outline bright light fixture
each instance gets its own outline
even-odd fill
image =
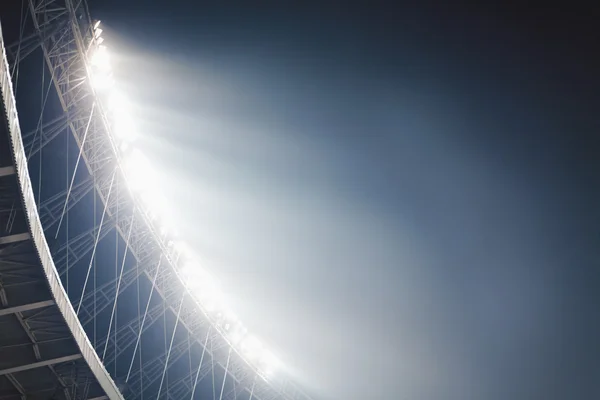
[[[183,265],[184,266],[180,269],[181,273],[184,277],[195,285],[196,285],[200,282],[199,275],[199,269],[197,265],[192,262],[188,262]]]
[[[195,295],[200,301],[205,308],[209,313],[213,313],[221,311],[225,309],[225,300],[223,292],[221,290],[219,283],[211,278],[204,281],[200,288],[195,291]]]
[[[123,94],[115,90],[110,93],[108,97],[108,110],[114,113],[122,114],[130,112],[130,103]]]
[[[187,243],[184,242],[180,240],[178,240],[175,245],[176,251],[178,251],[181,257],[189,257],[191,256],[191,252],[190,248]]]
[[[181,269],[181,273],[184,277],[186,286],[191,290],[193,294],[206,308],[208,312],[213,312],[223,310],[224,306],[224,297],[219,284],[206,270],[191,262],[187,262]],[[228,312],[226,313],[233,322],[232,313]]]
[[[114,137],[122,141],[133,142],[137,137],[137,131],[135,128],[131,114],[130,104],[126,98],[119,92],[112,90],[108,97],[108,110],[112,113],[113,119],[112,130]]]
[[[117,117],[115,114],[115,119],[112,131],[114,135],[118,140],[128,142],[133,142],[137,137],[137,131],[132,120],[129,115],[119,112]]]
[[[140,150],[134,149],[130,154],[125,163],[125,171],[129,179],[128,179],[131,189],[138,192],[149,188],[152,183],[153,174],[150,162]]]
[[[112,77],[113,76],[109,74],[99,73],[92,73],[92,84],[95,89],[101,92],[110,89],[114,84]]]
[[[96,69],[106,71],[110,70],[110,57],[107,48],[103,45],[99,45],[92,55],[90,61],[92,66]]]
[[[95,50],[90,59],[92,84],[96,90],[103,91],[113,86],[113,82],[110,67],[110,57],[107,48],[103,45],[99,45]]]
[[[140,150],[132,146],[137,134],[131,115],[128,101],[121,93],[111,90],[114,82],[111,71],[109,52],[105,46],[100,44],[105,40],[101,36],[103,31],[99,26],[101,21],[96,21],[93,26],[94,38],[98,45],[90,57],[89,72],[93,87],[99,91],[104,91],[104,97],[109,114],[111,131],[124,158],[122,166],[130,187],[146,208],[145,210],[154,228],[160,229],[160,237],[174,253],[178,264],[183,265],[180,271],[181,277],[187,289],[209,314],[209,318],[228,339],[254,367],[266,381],[281,365],[280,361],[266,349],[256,337],[251,336],[235,314],[228,309],[218,281],[207,271],[191,260],[191,252],[186,244],[178,240],[178,236],[170,227],[172,219],[168,218],[169,209],[160,190],[154,184],[155,173],[150,162]]]
[[[128,151],[130,147],[128,143],[124,142],[123,144],[122,142],[119,148],[122,153],[124,153]]]
[[[270,352],[266,350],[263,350],[260,359],[259,363],[259,367],[261,371],[267,377],[271,376],[280,366],[280,361]]]
[[[263,352],[263,346],[261,342],[254,336],[248,336],[242,341],[241,346],[242,353],[246,355],[249,358],[253,360],[259,359]]]
[[[231,343],[237,346],[244,338],[247,334],[247,329],[239,322],[235,324],[234,324],[230,331],[229,340],[230,338]]]

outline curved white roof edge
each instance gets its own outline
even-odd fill
[[[101,361],[83,329],[63,287],[61,282],[44,235],[36,204],[28,170],[27,160],[24,149],[9,69],[2,33],[2,28],[0,24],[0,48],[1,52],[0,73],[0,88],[6,109],[10,140],[14,162],[23,204],[32,239],[37,252],[53,297],[78,346],[83,357],[90,369],[109,399],[114,400],[123,400],[124,398]]]

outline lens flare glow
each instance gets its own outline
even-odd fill
[[[93,53],[91,57],[90,62],[94,70],[106,71],[110,71],[110,58],[109,53],[105,45],[99,45]]]
[[[279,360],[263,346],[257,338],[248,334],[247,330],[235,314],[228,308],[219,282],[205,269],[201,267],[197,261],[193,261],[192,252],[186,243],[179,240],[177,234],[171,225],[173,219],[169,218],[170,208],[155,181],[156,175],[151,162],[134,144],[138,134],[127,98],[114,89],[114,81],[111,69],[111,58],[107,48],[101,44],[104,40],[101,36],[103,31],[99,26],[101,21],[96,21],[93,27],[96,46],[89,59],[88,72],[92,85],[102,102],[102,110],[107,112],[110,130],[123,161],[121,166],[135,198],[140,200],[153,228],[159,232],[159,239],[165,243],[177,264],[182,266],[179,271],[182,280],[187,290],[201,305],[208,314],[209,318],[234,347],[240,350],[242,355],[256,368],[264,379],[268,379],[281,365]]]
[[[223,314],[232,315],[225,312],[225,304],[223,292],[221,290],[219,282],[209,274],[206,270],[191,262],[187,262],[181,270],[181,274],[183,275],[185,284],[197,300],[201,302],[207,311],[212,313],[217,312]]]
[[[92,73],[91,78],[91,82],[94,89],[100,92],[104,92],[110,90],[114,85],[114,81],[110,73]]]
[[[243,354],[247,356],[251,360],[259,360],[264,350],[262,343],[254,336],[248,336],[242,341],[241,346],[241,350]]]
[[[139,192],[149,189],[153,183],[153,179],[154,175],[152,171],[152,167],[150,162],[140,150],[134,149],[125,162],[125,172],[128,178],[129,185],[134,192]]]
[[[236,345],[240,344],[247,334],[247,330],[239,321],[235,324],[234,324],[230,330],[229,337],[230,342],[234,345]]]
[[[260,357],[259,364],[259,368],[263,374],[267,377],[272,376],[280,366],[280,362],[271,352],[264,350]]]
[[[113,113],[118,115],[130,112],[130,104],[126,97],[121,93],[115,90],[116,91],[112,91],[108,97],[108,110]]]
[[[119,114],[119,115],[115,120],[112,131],[115,137],[119,140],[127,142],[133,142],[137,137],[137,131],[132,119],[128,115],[122,114],[124,115]]]

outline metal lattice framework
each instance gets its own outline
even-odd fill
[[[105,397],[113,399],[149,397],[175,399],[198,397],[203,389],[222,399],[262,399],[310,400],[308,396],[290,380],[280,376],[266,381],[229,341],[217,321],[208,316],[183,283],[179,273],[180,254],[169,237],[158,230],[128,188],[116,145],[110,134],[110,126],[102,103],[90,84],[89,54],[94,45],[93,23],[84,1],[60,0],[25,0],[24,8],[32,31],[7,49],[15,70],[28,59],[38,54],[43,58],[48,76],[48,91],[42,79],[41,95],[43,102],[39,124],[26,133],[18,132],[25,163],[39,166],[37,200],[31,187],[30,206],[37,209],[40,234],[38,247],[48,248],[50,274],[63,293],[68,316],[60,309],[68,324],[55,334],[75,341],[80,349],[67,364],[59,362],[55,373],[61,382],[66,398],[90,398],[90,386],[97,381]],[[56,169],[45,168],[45,158],[55,156],[50,148],[60,141],[76,144],[66,151],[66,180],[56,183]],[[6,269],[0,269],[1,282],[7,279],[28,279],[26,269]],[[49,117],[44,109],[51,87],[61,110]],[[79,379],[66,382],[60,371],[66,371]],[[79,397],[67,393],[73,387],[79,388]],[[76,373],[74,365],[87,368],[87,372]],[[5,200],[6,208],[15,200],[13,195]],[[5,303],[0,285],[0,299]],[[14,380],[13,387],[21,385]]]
[[[24,147],[5,53],[3,36],[0,31],[0,90],[2,94],[2,115],[0,127],[0,219],[2,228],[0,236],[0,318],[2,329],[0,352],[0,392],[3,398],[36,399],[40,398],[67,399],[93,398],[97,400],[108,398],[123,398],[93,349],[70,304],[62,286],[43,232],[28,171],[28,165]]]

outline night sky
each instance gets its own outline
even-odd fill
[[[89,0],[92,15],[104,22],[109,50],[113,50],[117,82],[135,105],[141,128],[140,144],[154,162],[181,231],[205,263],[221,280],[232,306],[242,320],[278,354],[290,375],[319,399],[504,400],[600,399],[600,251],[600,164],[600,91],[597,17],[587,10],[461,9],[454,7],[425,10],[352,2],[315,6],[290,2],[165,2]]]

